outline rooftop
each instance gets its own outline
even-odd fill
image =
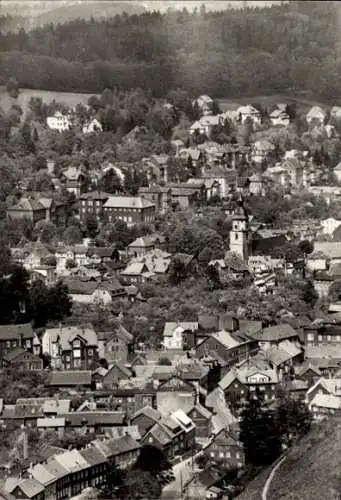
[[[104,208],[126,208],[131,209],[135,208],[138,209],[142,209],[152,207],[156,205],[141,197],[116,196],[110,196],[104,204]]]

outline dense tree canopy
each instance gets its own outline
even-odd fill
[[[156,12],[130,16],[124,15],[98,20],[78,20],[55,26],[51,24],[26,32],[22,29],[17,33],[2,33],[0,40],[0,65],[3,69],[1,77],[4,85],[12,76],[17,79],[21,87],[67,90],[97,91],[114,86],[121,88],[135,87],[137,80],[143,89],[151,89],[156,95],[166,95],[169,90],[181,87],[192,93],[211,93],[216,96],[287,89],[311,90],[315,93],[330,98],[339,95],[339,84],[341,69],[339,54],[339,34],[337,2],[290,2],[273,5],[269,8],[230,9],[222,12],[205,12],[169,11],[163,14]],[[187,101],[179,96],[174,102],[186,109]],[[110,103],[111,96],[108,91],[105,103]]]

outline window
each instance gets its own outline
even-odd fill
[[[11,347],[11,341],[6,341],[6,347],[9,348]]]
[[[74,348],[73,353],[74,358],[80,358],[81,356],[81,350],[79,349],[75,349]]]
[[[153,442],[153,438],[151,435],[148,439],[148,440],[150,443]]]
[[[79,359],[74,359],[74,367],[80,367],[81,365],[81,360]]]
[[[212,458],[215,457],[215,453],[214,452],[210,452],[210,455]]]
[[[235,240],[239,239],[238,238],[238,233],[236,233],[235,236]]]
[[[219,458],[224,458],[224,453],[223,452],[219,452]]]
[[[322,342],[323,340],[323,336],[322,335],[318,335],[318,341]]]
[[[308,341],[314,341],[314,334],[312,333],[308,333],[307,338]]]
[[[240,458],[240,454],[238,451],[236,454],[236,459],[239,459]]]

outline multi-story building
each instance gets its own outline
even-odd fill
[[[187,412],[193,408],[197,402],[198,396],[196,388],[194,384],[183,379],[179,376],[174,375],[159,384],[156,390],[156,405],[158,410],[162,413],[167,414],[171,411],[175,411],[180,408],[184,411]]]
[[[257,340],[251,339],[237,331],[238,332],[229,332],[225,330],[211,334],[205,338],[195,349],[196,358],[203,359],[208,356],[217,355],[217,358],[224,362],[225,367],[231,367],[240,362],[247,359],[247,358],[256,354],[258,350],[258,344]]]
[[[204,453],[211,462],[217,462],[223,466],[225,470],[241,468],[245,465],[245,459],[243,447],[236,434],[230,430],[223,428],[218,433],[213,436],[209,442],[204,448]]]
[[[109,361],[117,361],[122,363],[126,363],[128,358],[128,354],[132,351],[133,345],[133,337],[120,323],[116,328],[111,331],[99,332],[98,335],[98,348],[99,358],[104,358]]]
[[[14,219],[27,218],[31,220],[33,224],[37,223],[38,221],[47,219],[47,210],[45,206],[41,203],[31,198],[23,197],[18,203],[11,207],[7,209],[6,214],[9,219]]]
[[[136,224],[143,223],[147,224],[152,223],[155,219],[155,204],[141,197],[121,196],[110,196],[103,206],[104,212],[104,221],[109,223],[119,219],[126,222],[128,227],[132,227]]]
[[[89,178],[83,168],[74,167],[73,165],[62,171],[62,179],[68,192],[73,193],[77,198],[83,193],[87,192],[89,185]]]
[[[92,191],[85,193],[81,194],[79,201],[79,210],[80,222],[84,223],[88,215],[90,215],[96,218],[97,222],[101,222],[103,219],[103,207],[105,203],[111,195],[107,193],[98,191]]]
[[[145,199],[151,203],[155,204],[156,210],[159,213],[166,213],[171,206],[172,200],[172,193],[171,189],[167,186],[152,185],[148,187],[140,187],[138,193],[141,198]]]
[[[25,323],[27,324],[9,325],[0,325],[0,358],[2,359],[8,354],[18,348],[21,348],[32,353],[36,355],[40,353],[40,342],[33,329],[31,323]]]
[[[42,336],[42,353],[48,353],[51,357],[51,366],[57,368],[85,370],[91,368],[98,357],[98,342],[97,335],[91,324],[88,325],[51,328],[46,329]]]
[[[315,324],[304,327],[304,342],[306,346],[314,346],[330,344],[329,345],[341,346],[341,324]]]
[[[183,410],[179,409],[158,420],[148,431],[143,437],[140,444],[147,444],[155,446],[162,449],[167,457],[168,458],[172,458],[176,455],[182,454],[193,447],[195,442],[195,425],[189,417],[185,414]]]
[[[44,463],[31,466],[28,470],[29,479],[19,479],[17,483],[9,480],[10,491],[14,491],[19,484],[23,492],[33,490],[32,482],[34,479],[34,490],[44,495],[40,497],[19,495],[15,498],[26,498],[59,500],[68,499],[82,492],[87,487],[98,487],[105,484],[108,472],[115,465],[122,469],[129,467],[135,462],[139,455],[140,445],[129,434],[116,438],[92,441],[87,448],[80,450],[73,449],[49,457]]]
[[[50,129],[59,131],[60,132],[67,130],[69,130],[72,126],[72,124],[71,119],[69,115],[65,115],[59,111],[56,111],[55,114],[46,118],[47,125]]]

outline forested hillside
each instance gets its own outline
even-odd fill
[[[5,83],[10,76],[15,76],[22,87],[38,88],[42,89],[97,92],[106,87],[132,88],[137,86],[150,90],[157,96],[163,95],[171,88],[183,87],[192,94],[205,93],[218,97],[269,92],[289,89],[293,92],[308,90],[321,97],[333,98],[339,95],[339,85],[341,74],[341,6],[336,2],[303,2],[295,1],[288,4],[274,5],[270,8],[253,8],[206,13],[204,7],[192,14],[185,10],[163,14],[153,13],[129,16],[125,14],[102,20],[76,20],[66,24],[56,26],[49,24],[28,32],[4,33],[0,36],[0,52],[1,83]]]

